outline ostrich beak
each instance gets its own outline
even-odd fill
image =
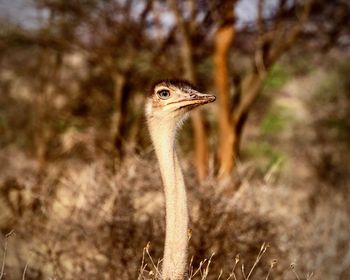
[[[180,105],[178,109],[182,109],[187,108],[185,109],[191,110],[199,106],[209,103],[214,102],[216,99],[217,98],[213,95],[201,93],[197,91],[192,90],[192,91],[188,93],[186,97],[182,100],[181,101],[179,105]]]
[[[213,102],[217,99],[216,98],[214,95],[206,94],[201,93],[196,91],[192,91],[189,95],[190,95],[190,100],[188,101],[192,101],[194,103],[204,104]]]

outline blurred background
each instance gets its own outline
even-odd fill
[[[181,131],[177,146],[188,189],[191,233],[189,253],[193,269],[215,252],[206,278],[199,273],[190,279],[219,279],[228,279],[236,262],[235,279],[246,279],[263,243],[270,245],[248,279],[350,279],[350,3],[346,0],[186,0],[182,1],[134,0],[0,0],[0,279],[151,279],[163,251],[164,233],[164,205],[161,178],[144,118],[144,103],[155,81],[167,78],[182,78],[190,81],[202,91],[215,94],[218,101],[194,114]]]

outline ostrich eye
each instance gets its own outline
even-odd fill
[[[157,92],[157,93],[161,99],[168,99],[170,96],[170,91],[168,90],[161,90]]]

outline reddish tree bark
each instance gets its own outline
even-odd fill
[[[215,49],[214,56],[215,74],[214,72],[216,86],[218,95],[218,104],[219,108],[218,113],[219,139],[218,151],[219,163],[219,176],[223,176],[227,175],[232,171],[235,158],[235,153],[234,148],[236,145],[236,139],[234,130],[232,129],[233,125],[230,109],[230,83],[228,61],[229,50],[234,39],[235,29],[233,23],[229,24],[225,24],[218,29],[215,35]]]

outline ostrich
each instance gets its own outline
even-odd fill
[[[166,232],[162,272],[162,279],[183,279],[186,265],[188,240],[188,214],[186,192],[183,176],[175,150],[175,138],[177,129],[179,128],[190,110],[202,105],[215,101],[215,96],[201,93],[195,90],[188,82],[177,80],[163,80],[154,85],[152,92],[146,103],[146,117],[151,137],[159,163],[165,193],[166,215]]]

